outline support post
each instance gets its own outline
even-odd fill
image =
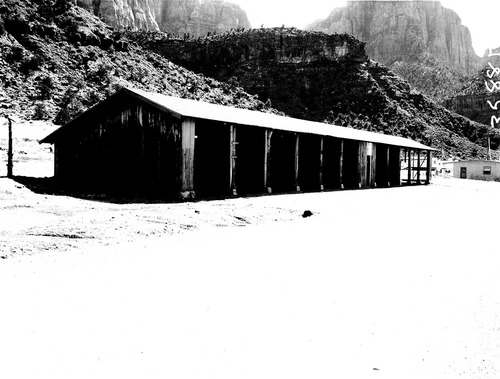
[[[401,178],[401,157],[400,159],[401,152],[401,148],[397,147],[395,147],[394,150],[394,155],[396,156],[396,160],[395,167],[396,168],[395,173],[394,182],[395,180],[397,186],[401,186],[402,179]],[[395,185],[393,184],[392,184],[393,186]]]
[[[432,171],[432,151],[430,150],[427,151],[427,156],[426,179],[425,184],[430,184],[431,177]]]
[[[60,154],[58,146],[61,146],[58,144],[54,143],[53,147],[54,157],[54,177],[58,178],[57,177],[59,176],[60,172],[59,160]]]
[[[323,172],[324,156],[324,152],[323,154],[324,148],[324,138],[325,137],[321,136],[320,141],[320,146],[319,165],[319,181],[320,191],[324,191],[323,178]]]
[[[295,187],[297,192],[301,191],[300,190],[299,179],[299,146],[300,134],[296,132],[295,145],[295,163],[294,161],[295,167]]]
[[[391,168],[390,149],[389,145],[386,145],[386,175],[387,187],[390,187],[391,185]]]
[[[408,163],[407,172],[408,178],[407,185],[411,185],[411,181],[412,165],[412,152],[410,148],[407,149],[408,153]]]
[[[229,183],[230,191],[233,196],[237,196],[236,177],[236,161],[237,157],[236,152],[236,147],[238,143],[237,140],[237,130],[234,125],[230,125],[230,129],[229,133],[230,137],[230,157],[229,155],[230,163],[230,170],[229,174],[230,176]]]
[[[182,120],[181,129],[181,140],[180,163],[180,197],[183,199],[191,199],[195,198],[194,183],[194,165],[195,143],[195,119],[187,118]]]
[[[340,147],[339,166],[339,183],[340,189],[344,189],[343,178],[343,165],[344,145],[344,141],[342,138],[340,141]]]
[[[377,186],[377,169],[376,171],[377,163],[377,152],[378,144],[370,142],[371,148],[368,152],[369,153],[371,157],[370,162],[370,180],[368,184],[371,187],[376,188]]]
[[[271,180],[271,142],[273,131],[266,129],[264,134],[265,138],[264,161],[264,175],[263,179],[264,187],[265,191],[270,194],[272,193]]]
[[[357,168],[358,174],[357,179],[358,177],[358,188],[365,188],[367,185],[367,163],[368,143],[366,142],[359,141],[358,146],[358,163]]]
[[[6,116],[8,123],[8,143],[7,164],[7,177],[12,179],[13,175],[13,150],[12,123],[12,119],[8,116]]]
[[[420,185],[420,177],[421,159],[420,150],[417,150],[417,180],[417,184]]]

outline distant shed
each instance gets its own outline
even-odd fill
[[[456,178],[490,181],[500,181],[500,161],[482,160],[477,160],[451,161],[443,162],[442,165],[444,169],[449,170],[449,175]]]
[[[163,197],[178,197],[187,198],[259,193],[399,186],[403,180],[407,184],[429,184],[430,178],[432,148],[405,138],[242,109],[151,93],[123,87],[111,96],[44,138],[40,143],[54,143],[55,159],[55,177],[63,181],[104,187],[113,190],[127,190],[153,192]],[[403,176],[400,169],[402,159],[406,164]]]

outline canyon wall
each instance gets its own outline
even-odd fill
[[[390,67],[396,62],[401,61],[416,62],[423,53],[428,53],[449,66],[459,73],[469,75],[474,74],[481,67],[481,60],[476,54],[472,46],[471,36],[468,28],[461,23],[461,19],[453,10],[445,8],[437,1],[350,1],[347,6],[333,10],[326,19],[314,23],[308,26],[308,30],[322,31],[328,33],[338,33],[343,32],[351,34],[367,43],[367,53],[373,59]]]
[[[250,24],[244,10],[236,4],[226,2],[221,0],[98,0],[77,0],[77,5],[89,11],[99,17],[109,25],[120,30],[125,29],[155,31],[162,31],[182,35],[186,32],[192,36],[202,36],[208,33],[221,32],[238,28],[249,28]]]

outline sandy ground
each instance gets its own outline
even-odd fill
[[[439,178],[431,186],[259,197],[179,204],[114,204],[67,197],[36,194],[15,181],[0,177],[0,343],[0,377],[5,378],[460,378],[497,378],[500,374],[500,283],[498,249],[499,184]],[[16,163],[23,176],[50,172],[50,161],[42,158]],[[43,149],[38,157],[50,157],[49,151],[23,136],[26,146]],[[314,216],[302,219],[303,210],[311,210]],[[34,125],[22,125],[27,131]]]

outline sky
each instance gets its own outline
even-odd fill
[[[304,1],[284,0],[229,0],[231,2],[239,4],[246,12],[251,24],[255,29],[263,24],[266,27],[280,26],[282,25],[303,28],[315,20],[326,18],[333,9],[347,5],[347,0],[308,0]],[[500,46],[500,0],[442,0],[441,3],[444,7],[452,9],[457,13],[462,20],[462,24],[468,27],[471,33],[473,46],[477,54],[482,56],[487,48],[495,48]]]

